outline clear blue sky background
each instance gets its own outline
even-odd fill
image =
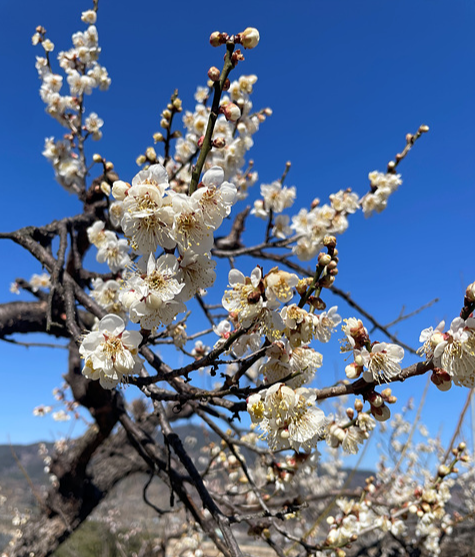
[[[159,129],[159,115],[176,87],[186,108],[193,109],[195,87],[206,83],[206,70],[212,65],[221,66],[223,51],[209,47],[208,36],[214,30],[238,32],[251,25],[260,29],[261,41],[233,75],[256,73],[259,78],[253,97],[255,108],[270,106],[275,113],[259,130],[251,155],[263,184],[281,176],[286,160],[293,161],[287,184],[297,186],[298,196],[293,213],[317,196],[325,201],[331,193],[350,186],[361,195],[368,190],[367,172],[385,169],[388,161],[404,146],[406,132],[415,132],[422,122],[431,128],[400,166],[404,182],[384,213],[366,221],[360,213],[351,219],[349,231],[339,239],[340,273],[336,282],[384,324],[396,318],[404,305],[409,312],[438,296],[441,302],[394,329],[403,341],[417,347],[420,329],[459,315],[465,286],[475,279],[475,264],[473,246],[474,200],[474,39],[475,5],[470,0],[403,0],[267,1],[212,4],[185,0],[175,6],[153,1],[100,0],[98,25],[102,61],[112,78],[111,90],[88,97],[88,111],[95,110],[105,120],[103,140],[91,147],[113,162],[122,179],[130,180],[136,172],[135,157],[151,144],[151,134]],[[44,113],[34,62],[41,49],[32,47],[30,39],[38,23],[45,26],[58,51],[70,48],[70,34],[84,28],[79,15],[90,3],[59,0],[3,0],[1,7],[4,25],[0,37],[0,51],[3,85],[0,89],[0,164],[3,207],[0,230],[10,230],[31,224],[40,225],[80,210],[78,202],[55,183],[50,165],[41,155],[45,136],[60,136],[63,130]],[[60,374],[65,371],[66,351],[26,348],[0,343],[0,442],[30,442],[69,433],[71,425],[31,417],[34,405],[52,402],[51,390],[61,382]],[[449,437],[468,391],[454,387],[448,394],[431,387],[423,418],[434,433],[440,429]],[[9,283],[18,276],[26,278],[42,270],[22,249],[2,240],[0,247],[4,270],[0,276],[0,303],[19,299],[8,292]],[[323,349],[325,365],[317,382],[321,387],[343,377],[344,360],[338,353],[337,334],[333,344]],[[393,387],[399,401],[396,412],[410,396],[419,397],[426,377]],[[339,304],[343,317],[355,315],[338,300],[327,297],[328,305]],[[249,273],[253,263],[244,261],[242,270]],[[252,234],[263,234],[262,230],[250,226]],[[251,194],[251,202],[258,194],[258,185]]]

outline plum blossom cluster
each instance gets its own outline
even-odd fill
[[[97,15],[94,9],[82,13],[82,21],[87,24],[86,30],[74,33],[72,37],[73,47],[67,51],[59,52],[57,57],[60,67],[65,74],[69,92],[63,93],[63,76],[52,69],[50,54],[54,49],[54,45],[46,36],[46,30],[39,26],[32,38],[32,43],[43,47],[45,55],[37,57],[36,66],[41,82],[40,95],[46,106],[46,111],[70,132],[66,140],[55,141],[53,137],[46,139],[43,155],[52,162],[58,182],[65,188],[78,190],[82,185],[86,171],[84,160],[78,154],[74,140],[80,142],[88,135],[97,140],[101,138],[103,121],[96,113],[89,114],[83,123],[82,96],[91,94],[94,89],[107,90],[111,81],[105,68],[99,64],[98,59],[101,49],[98,43],[98,33],[95,25]]]
[[[330,196],[330,203],[321,205],[318,199],[313,202],[310,210],[303,208],[296,215],[292,217],[292,223],[289,227],[300,237],[293,248],[293,252],[301,261],[310,261],[315,257],[323,246],[325,236],[332,235],[341,234],[346,231],[349,225],[347,215],[356,212],[359,207],[358,196],[349,189],[342,190]]]
[[[247,408],[253,422],[258,424],[272,451],[292,448],[297,451],[303,450],[309,453],[322,437],[326,422],[324,412],[313,405],[316,398],[315,394],[304,388],[293,389],[282,383],[276,383],[275,385],[250,396],[247,402]]]
[[[361,205],[365,217],[369,217],[374,213],[381,213],[387,206],[387,201],[390,195],[395,192],[402,183],[400,174],[390,173],[382,173],[377,171],[369,172],[369,176],[371,191],[362,198]]]
[[[432,358],[436,368],[432,376],[433,383],[441,390],[450,390],[452,380],[456,385],[471,388],[475,387],[475,320],[472,316],[466,319],[457,316],[452,322],[448,331],[444,332],[445,322],[443,321],[434,329],[430,327],[422,331],[419,340],[423,343],[422,347],[418,350],[419,354],[424,355],[428,360]]]

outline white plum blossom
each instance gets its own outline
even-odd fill
[[[35,274],[32,275],[29,281],[29,284],[33,292],[37,292],[40,288],[43,289],[50,288],[51,284],[50,275],[46,273],[42,273],[41,275]]]
[[[123,269],[129,265],[131,261],[129,255],[129,246],[127,240],[123,239],[119,239],[113,234],[108,240],[100,245],[97,253],[96,258],[99,263],[107,263],[111,271],[115,273]]]
[[[182,253],[187,250],[191,250],[199,254],[203,254],[211,251],[214,243],[214,238],[213,233],[214,227],[206,223],[199,199],[181,194],[175,194],[172,199],[174,216],[173,225],[173,236]]]
[[[268,185],[261,185],[260,191],[264,201],[264,207],[267,212],[272,211],[277,214],[282,212],[285,209],[291,207],[296,197],[296,189],[294,186],[290,187],[286,187],[282,185],[281,181],[275,181]]]
[[[214,284],[216,277],[215,267],[217,263],[204,255],[197,254],[188,249],[179,260],[179,269],[177,274],[179,281],[183,284],[183,288],[179,296],[179,300],[187,301],[193,297],[200,289],[210,287]]]
[[[233,289],[225,291],[222,301],[223,307],[229,312],[235,315],[240,323],[245,327],[250,326],[259,315],[264,306],[260,285],[262,278],[261,268],[257,267],[252,272],[250,277],[246,277],[242,272],[237,269],[232,269],[229,273],[229,286]]]
[[[224,170],[218,166],[214,166],[204,173],[202,180],[203,186],[198,188],[191,196],[198,201],[198,205],[201,209],[205,223],[216,230],[221,224],[223,219],[230,214],[232,205],[236,202],[237,190],[235,185],[229,182],[224,182]]]
[[[361,357],[363,364],[367,369],[363,374],[363,379],[368,382],[375,381],[379,383],[382,381],[390,381],[399,375],[401,371],[400,363],[404,357],[404,349],[398,345],[381,342],[373,345],[370,353],[365,346],[361,351],[355,349],[355,359]]]
[[[86,335],[79,348],[79,353],[86,362],[81,373],[92,380],[98,380],[103,388],[112,389],[128,376],[139,372],[142,366],[142,362],[138,355],[138,348],[142,340],[142,336],[138,331],[126,331],[123,318],[113,314],[108,314],[100,320],[97,329]]]
[[[334,306],[327,311],[322,312],[321,314],[317,315],[314,321],[314,334],[317,339],[321,342],[325,343],[329,341],[331,337],[332,332],[334,332],[336,326],[342,321],[341,316],[337,313],[338,307]]]
[[[264,282],[266,289],[266,296],[268,300],[277,300],[282,303],[286,303],[290,301],[294,294],[292,289],[297,286],[299,279],[297,275],[274,268],[264,278]]]
[[[105,282],[100,278],[97,278],[92,281],[91,297],[109,313],[113,313],[124,317],[125,313],[125,309],[120,302],[119,297],[121,285],[116,280],[109,280]]]
[[[152,330],[162,324],[169,325],[178,313],[186,310],[184,304],[176,299],[185,285],[177,281],[178,261],[175,256],[169,254],[163,255],[156,260],[151,252],[148,258],[139,262],[139,272],[132,273],[127,279],[125,287],[121,294],[121,301],[128,310],[132,321],[136,323],[139,322],[144,329]]]
[[[451,377],[455,384],[471,388],[475,387],[475,318],[464,319],[457,317],[452,322],[449,331],[444,334],[444,339],[436,344],[434,351],[434,360],[436,365],[444,369]]]

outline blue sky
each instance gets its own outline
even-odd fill
[[[384,213],[369,219],[355,215],[346,234],[339,239],[340,271],[336,284],[385,324],[396,318],[404,305],[409,312],[437,297],[440,303],[394,328],[403,341],[416,347],[420,329],[458,316],[466,284],[475,280],[473,240],[475,114],[473,107],[475,78],[473,70],[475,5],[467,0],[435,0],[361,1],[264,1],[215,6],[184,0],[176,11],[152,0],[133,3],[117,0],[100,0],[98,24],[102,60],[112,79],[111,89],[88,98],[88,111],[95,111],[105,120],[103,141],[91,145],[90,153],[97,151],[114,162],[121,179],[130,180],[137,171],[134,158],[151,144],[151,135],[159,129],[159,115],[176,87],[186,108],[194,109],[193,93],[197,85],[205,85],[207,68],[221,65],[223,51],[209,47],[208,36],[214,29],[234,33],[252,25],[260,29],[261,41],[232,75],[255,73],[259,77],[253,98],[255,108],[270,106],[275,113],[260,128],[250,155],[260,176],[259,183],[267,183],[281,176],[287,160],[293,162],[286,183],[297,186],[298,196],[292,214],[316,197],[326,200],[329,194],[349,186],[362,195],[368,188],[367,172],[385,169],[388,161],[404,147],[405,135],[424,123],[431,127],[400,167],[403,183]],[[40,225],[80,210],[79,204],[54,181],[51,167],[41,154],[45,136],[61,136],[63,130],[45,114],[33,61],[41,49],[31,47],[31,37],[37,24],[45,26],[58,51],[70,48],[72,33],[83,28],[79,14],[91,5],[87,2],[4,0],[1,7],[5,23],[0,39],[0,55],[4,78],[0,94],[0,162],[3,190],[2,232],[31,224]],[[65,369],[66,351],[32,347],[28,349],[1,343],[0,442],[29,442],[69,433],[71,424],[57,424],[49,418],[32,418],[32,407],[52,401],[51,390],[61,383],[60,375]],[[449,436],[468,392],[458,387],[441,394],[434,386],[430,390],[423,418],[433,431]],[[38,264],[13,243],[0,242],[3,267],[0,279],[0,303],[18,299],[8,292],[10,281],[41,271]],[[322,386],[342,377],[345,361],[338,354],[337,334],[333,345],[324,347],[325,366],[317,383]],[[394,387],[401,408],[408,397],[422,393],[425,377]],[[339,299],[327,296],[328,305],[338,304],[344,317],[355,315]],[[263,230],[249,224],[250,234],[264,234]],[[250,272],[253,262],[245,261],[241,270]],[[256,186],[249,201],[259,194]]]

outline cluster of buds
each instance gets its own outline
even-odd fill
[[[339,261],[338,255],[338,251],[336,248],[336,236],[329,235],[324,237],[323,244],[327,249],[328,254],[320,253],[318,257],[318,265],[324,268],[323,271],[322,276],[319,281],[319,286],[323,288],[330,288],[333,284],[338,273],[337,265]]]
[[[230,36],[224,32],[215,31],[210,36],[209,43],[214,47],[219,47],[229,41],[233,41],[236,44],[241,44],[246,49],[254,49],[258,44],[260,39],[259,30],[248,26],[243,32],[239,33],[234,36]]]
[[[171,126],[172,119],[176,113],[182,112],[182,101],[178,96],[178,92],[176,89],[169,102],[164,110],[162,111],[161,116],[160,126],[164,129],[168,130]],[[159,141],[158,137],[156,141]],[[154,139],[155,141],[155,134]]]
[[[114,164],[110,161],[108,161],[99,154],[95,153],[92,158],[95,164],[101,164],[103,167],[103,171],[102,175],[95,179],[92,184],[88,195],[95,195],[101,193],[109,197],[111,193],[113,183],[119,179],[118,175],[114,170]]]
[[[371,413],[377,421],[387,421],[390,417],[391,413],[389,408],[386,404],[393,404],[397,401],[397,397],[393,396],[390,388],[386,388],[380,394],[373,390],[368,393],[365,398],[370,403],[371,407],[370,409]]]

